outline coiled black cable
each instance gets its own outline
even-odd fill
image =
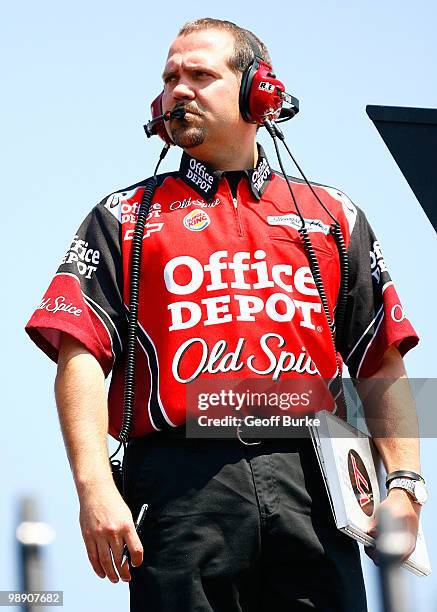
[[[287,152],[317,201],[334,222],[331,226],[331,232],[337,247],[340,262],[341,278],[341,282],[338,295],[337,306],[335,314],[336,346],[340,347],[340,334],[342,333],[345,314],[348,290],[349,266],[346,246],[339,222],[322,201],[307,178],[301,167],[292,153],[285,140],[285,137],[282,131],[275,123],[273,127],[276,135],[282,142]]]
[[[337,349],[341,346],[342,335],[344,332],[344,325],[345,319],[349,285],[349,262],[345,243],[339,222],[337,222],[331,226],[331,232],[336,243],[339,255],[341,275],[340,280],[340,284],[335,315],[335,338]]]
[[[122,424],[119,436],[120,443],[116,450],[109,459],[114,482],[122,496],[124,492],[123,464],[115,458],[122,445],[126,449],[133,426],[134,413],[136,359],[136,352],[140,280],[141,260],[144,230],[145,225],[154,193],[158,183],[157,172],[160,164],[169,150],[169,146],[165,145],[160,154],[153,176],[146,181],[144,191],[139,208],[133,235],[131,255],[130,276],[130,293],[126,349],[125,378],[123,412]]]
[[[328,303],[319,266],[318,261],[310,240],[304,219],[290,182],[286,173],[282,160],[277,142],[277,136],[276,131],[270,121],[265,122],[266,127],[273,140],[278,161],[294,203],[296,210],[301,222],[301,226],[298,231],[302,239],[309,264],[322,304],[330,329],[333,331],[334,327],[331,317]]]
[[[295,160],[285,142],[285,138],[282,132],[274,122],[266,120],[264,124],[273,141],[279,165],[284,176],[296,210],[301,222],[301,226],[298,231],[302,240],[309,264],[328,324],[336,361],[337,370],[335,380],[334,392],[331,393],[337,406],[337,415],[343,418],[347,417],[347,404],[342,383],[341,366],[338,351],[339,342],[338,327],[343,326],[346,307],[348,284],[348,276],[349,270],[347,253],[340,225],[338,221],[327,208],[320,199]],[[306,228],[306,224],[283,164],[277,141],[278,136],[280,138],[305,181],[316,198],[329,215],[333,221],[330,228],[339,253],[340,271],[341,278],[337,303],[335,322],[331,316],[318,261]]]
[[[124,453],[132,430],[134,417],[135,376],[138,315],[139,293],[141,258],[144,228],[154,191],[157,185],[156,175],[146,181],[146,183],[139,209],[132,242],[130,277],[130,303],[128,317],[127,342],[125,373],[124,398],[122,426],[119,435],[120,444],[116,450],[109,459],[114,482],[121,495],[124,495],[124,482],[123,471],[124,463],[114,458],[118,453],[123,444]]]
[[[306,226],[302,227],[298,230],[302,239],[311,270],[322,304],[323,309],[327,319],[331,333],[334,333],[334,323],[332,320],[326,295],[320,270],[317,258],[311,243]]]
[[[119,436],[119,438],[123,443],[127,443],[132,429],[134,416],[135,375],[138,314],[139,294],[141,259],[144,229],[146,220],[150,207],[152,198],[157,185],[156,174],[153,177],[147,180],[140,205],[133,235],[131,256],[130,275],[130,304],[128,318],[126,362],[125,371],[124,400],[124,409],[122,425]]]

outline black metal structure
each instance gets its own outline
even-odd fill
[[[367,105],[366,112],[374,124],[437,233],[437,109]],[[382,604],[385,612],[406,612],[411,609],[408,601],[406,584],[401,568],[401,558],[409,548],[408,535],[404,524],[390,514],[387,509],[381,508],[376,546],[380,560],[380,577]]]
[[[437,109],[382,106],[367,105],[366,111],[382,138],[436,231],[437,231]]]

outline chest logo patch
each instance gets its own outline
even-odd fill
[[[267,216],[267,221],[269,225],[281,225],[291,227],[295,229],[300,229],[302,224],[299,216],[295,214],[288,214],[286,215]],[[330,227],[319,219],[304,219],[306,228],[307,228],[308,232],[320,232],[326,235],[328,235],[330,231]]]
[[[194,209],[187,214],[183,219],[183,223],[186,228],[191,231],[201,231],[207,227],[208,227],[211,221],[209,215],[204,211],[200,209]]]

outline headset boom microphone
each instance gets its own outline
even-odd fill
[[[184,106],[177,106],[172,110],[164,113],[154,118],[144,125],[144,130],[148,138],[152,137],[153,135],[157,134],[156,127],[160,122],[167,121],[174,119],[182,120],[186,113]]]

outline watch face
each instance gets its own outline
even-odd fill
[[[416,481],[415,484],[414,489],[414,493],[417,500],[420,504],[424,504],[427,501],[428,497],[427,489],[425,485],[420,481]]]

